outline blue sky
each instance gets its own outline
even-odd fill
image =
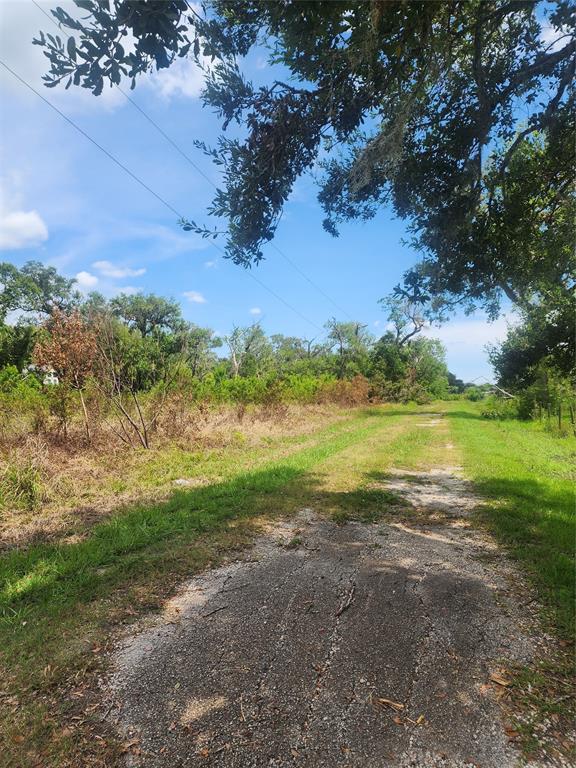
[[[78,278],[81,290],[98,290],[110,297],[122,291],[152,292],[178,299],[187,319],[221,333],[259,318],[266,332],[322,338],[322,325],[331,317],[363,321],[376,336],[384,330],[387,320],[376,302],[399,282],[404,271],[417,260],[416,254],[401,244],[406,226],[385,209],[370,223],[347,223],[336,240],[323,231],[312,178],[297,181],[274,243],[347,314],[336,308],[269,245],[266,249],[267,260],[251,271],[298,312],[293,312],[246,274],[245,270],[226,261],[210,243],[180,229],[173,214],[8,73],[0,71],[0,259],[19,265],[32,258],[55,266],[65,275]],[[80,89],[45,89],[40,79],[45,67],[41,50],[29,42],[40,29],[48,31],[52,25],[30,0],[0,0],[0,47],[2,59],[182,214],[210,224],[206,211],[214,188],[183,159],[115,88],[98,98]],[[213,142],[219,131],[218,120],[200,103],[201,74],[192,62],[179,61],[177,67],[141,81],[131,96],[216,183],[217,171],[193,145],[194,138]],[[467,380],[492,374],[483,347],[503,337],[507,328],[505,317],[490,325],[481,314],[457,318],[442,328],[426,331],[445,343],[450,370]],[[257,80],[266,74],[263,56],[256,54],[246,62],[247,73]],[[41,3],[47,11],[52,3]]]

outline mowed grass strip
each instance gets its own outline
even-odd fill
[[[497,539],[506,545],[512,555],[518,559],[537,587],[544,605],[550,609],[552,621],[562,636],[573,637],[575,594],[575,552],[576,530],[574,482],[574,459],[576,455],[576,441],[572,438],[560,438],[544,431],[539,424],[511,420],[495,421],[482,419],[474,406],[463,407],[460,403],[446,409],[455,440],[460,448],[466,473],[474,483],[478,493],[487,500],[481,511],[482,516]]]
[[[410,512],[403,498],[387,489],[387,484],[395,469],[409,469],[428,470],[445,457],[447,437],[447,430],[442,421],[432,429],[427,423],[439,414],[421,413],[406,409],[399,420],[388,429],[385,441],[379,433],[373,434],[361,443],[345,448],[316,467],[317,484],[312,493],[313,505],[316,510],[327,512],[338,522],[353,520],[372,522],[388,517]]]

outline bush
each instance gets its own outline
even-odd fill
[[[482,418],[497,419],[511,419],[518,418],[519,414],[518,403],[518,399],[505,399],[491,395],[486,401],[481,411]]]
[[[471,401],[476,402],[483,400],[485,397],[485,392],[480,388],[475,386],[471,386],[466,388],[464,393],[466,398]]]
[[[40,431],[45,423],[48,415],[48,407],[46,398],[37,379],[34,375],[22,376],[14,366],[7,366],[0,371],[0,439],[12,442],[15,438]]]
[[[345,380],[334,380],[329,382],[322,388],[321,395],[322,402],[330,402],[349,407],[368,404],[370,397],[371,386],[367,378],[361,375],[356,375],[351,381]]]

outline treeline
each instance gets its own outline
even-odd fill
[[[9,264],[0,265],[0,280],[5,288],[0,295],[0,387],[3,433],[10,432],[26,413],[31,430],[44,431],[50,423],[58,435],[68,436],[71,424],[82,424],[85,439],[92,440],[94,428],[105,418],[118,439],[128,444],[149,447],[151,435],[178,398],[189,403],[236,403],[242,408],[254,403],[267,408],[279,403],[316,403],[333,402],[350,405],[387,400],[426,402],[462,390],[464,384],[449,373],[444,360],[444,350],[438,341],[417,335],[425,323],[412,306],[400,300],[388,301],[389,329],[378,340],[360,323],[328,320],[322,341],[278,334],[268,336],[259,323],[233,329],[222,337],[184,320],[178,303],[153,294],[120,295],[110,300],[95,292],[83,297],[74,288],[74,282],[59,275],[54,268],[31,261],[19,269]]]

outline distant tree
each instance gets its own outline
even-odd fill
[[[222,346],[222,340],[214,334],[212,330],[200,327],[193,324],[190,324],[177,334],[175,340],[180,348],[184,359],[189,367],[191,372],[194,377],[202,377],[213,367],[217,360],[214,350]]]
[[[121,294],[109,301],[109,306],[113,315],[119,318],[131,328],[138,329],[143,337],[147,337],[155,331],[169,331],[174,332],[182,330],[184,326],[180,305],[176,302],[153,294],[137,294],[133,295]]]
[[[381,396],[402,400],[438,398],[448,395],[448,371],[445,363],[443,347],[438,340],[423,337],[411,339],[403,344],[399,344],[395,332],[388,331],[376,343],[370,357],[370,377]]]
[[[464,392],[465,386],[464,381],[456,376],[449,371],[447,375],[448,379],[448,383],[451,390],[455,394],[460,394]]]
[[[32,354],[38,331],[38,326],[23,322],[19,322],[13,326],[0,323],[0,369],[9,365],[15,366],[21,372],[30,361]]]
[[[92,372],[96,349],[96,338],[93,330],[88,327],[77,309],[69,315],[55,308],[47,324],[48,335],[36,343],[33,354],[34,363],[41,368],[53,368],[58,376],[61,387],[72,387],[78,391],[81,402],[87,439],[91,440],[91,435],[87,410],[82,390],[87,376]],[[64,418],[64,427],[66,432],[67,419]]]
[[[103,294],[97,291],[91,291],[86,295],[79,308],[83,316],[89,320],[93,320],[98,315],[107,312],[110,308],[108,300],[104,296]]]
[[[40,316],[50,315],[55,308],[67,313],[80,302],[80,294],[73,290],[75,280],[66,278],[60,275],[54,267],[48,267],[36,261],[29,261],[19,268],[12,264],[7,262],[0,263],[0,321],[5,323],[7,314],[11,312],[29,313]]]
[[[336,372],[338,379],[351,378],[356,375],[367,373],[369,354],[374,340],[371,334],[366,330],[366,326],[357,322],[340,322],[333,318],[325,324],[328,335],[327,342],[334,350],[336,361]]]
[[[447,320],[447,307],[443,297],[439,296],[433,299],[424,301],[414,301],[399,292],[378,301],[380,305],[388,311],[387,320],[394,329],[396,343],[399,347],[403,346],[422,331],[426,327],[432,324],[439,324]]]
[[[248,327],[234,327],[231,333],[223,338],[228,347],[230,355],[231,374],[234,379],[240,375],[247,376],[251,375],[260,376],[269,370],[272,359],[272,347],[259,323],[255,323]]]

